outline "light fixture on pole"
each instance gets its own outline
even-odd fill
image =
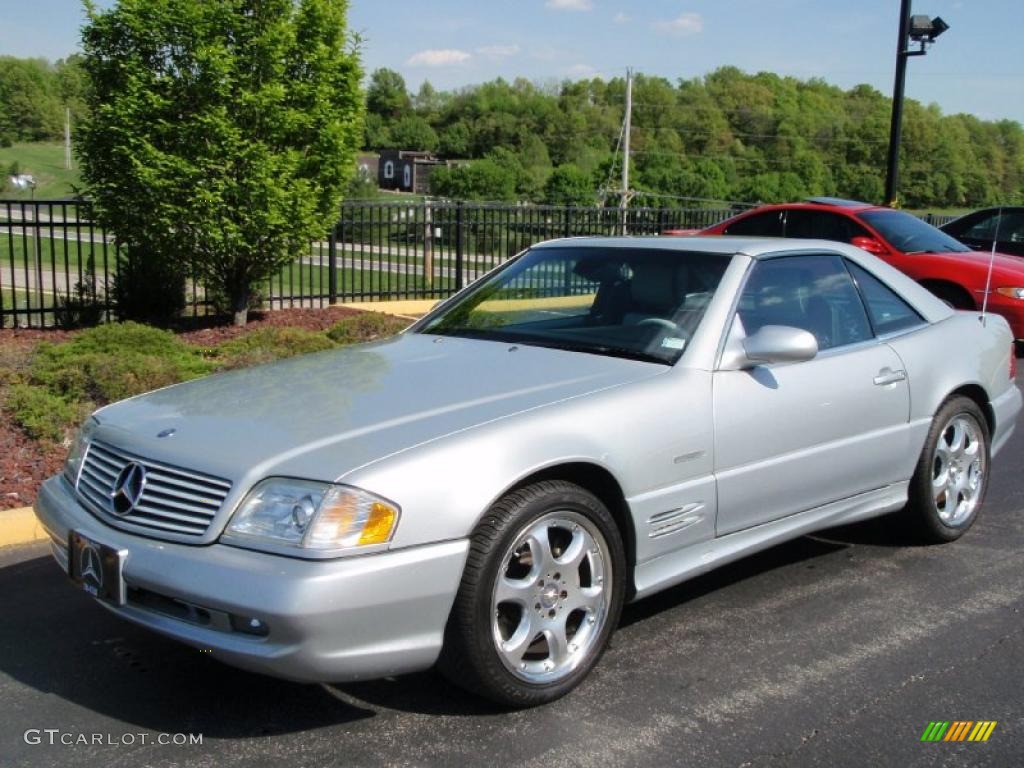
[[[928,46],[949,29],[949,25],[939,17],[932,18],[926,15],[911,15],[911,0],[901,0],[901,8],[892,109],[884,203],[891,206],[895,203],[898,174],[899,149],[901,140],[906,64],[907,59],[911,56],[925,55]],[[919,47],[915,50],[911,50],[911,43],[916,43]]]

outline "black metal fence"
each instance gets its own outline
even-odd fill
[[[427,202],[423,203],[346,203],[333,230],[262,285],[262,305],[267,308],[318,307],[344,302],[446,297],[530,245],[546,239],[584,235],[657,235],[667,230],[705,228],[737,211],[723,208],[629,208],[588,208]],[[94,224],[87,202],[0,200],[0,327],[40,327],[70,323],[88,316],[108,321],[116,316],[114,285],[124,257],[113,236]],[[211,307],[202,285],[191,279],[186,289],[187,311],[193,315],[207,314]]]

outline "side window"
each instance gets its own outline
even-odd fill
[[[986,241],[991,241],[998,235],[999,242],[1024,242],[1024,214],[1015,212],[1005,212],[1001,215],[997,214],[990,215],[984,218],[962,234],[963,237]]]
[[[858,265],[851,262],[846,262],[864,299],[875,333],[881,335],[900,331],[922,325],[925,321],[907,302],[873,275]]]
[[[756,214],[737,220],[722,231],[727,235],[736,235],[774,237],[783,237],[783,211],[771,211],[760,214]]]
[[[785,257],[761,261],[754,268],[741,296],[737,313],[746,334],[750,335],[767,325],[791,326],[809,331],[817,339],[820,351],[865,341],[872,339],[872,329],[854,283],[840,256],[820,256]]]
[[[868,236],[868,231],[848,217],[838,214],[821,211],[797,209],[787,212],[785,227],[785,236],[794,238],[811,239],[822,239],[850,243],[855,236]]]
[[[996,225],[999,220],[999,215],[990,215],[982,219],[961,234],[963,237],[982,240],[991,240],[995,237]]]

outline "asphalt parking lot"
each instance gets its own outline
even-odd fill
[[[202,654],[121,622],[70,586],[43,546],[0,550],[0,703],[0,766],[278,765],[703,766],[1009,766],[1024,760],[1024,425],[996,463],[984,514],[969,534],[955,544],[939,547],[904,546],[883,519],[804,537],[627,608],[611,649],[584,687],[555,705],[523,712],[501,712],[467,696],[433,673],[357,685],[305,687],[233,670]],[[998,725],[985,743],[920,742],[929,721],[994,720]],[[159,734],[203,734],[203,745],[155,744]],[[108,743],[88,743],[96,733]]]

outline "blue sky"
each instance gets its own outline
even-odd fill
[[[596,75],[608,77],[622,74],[627,67],[672,79],[695,77],[728,63],[749,71],[767,70],[802,77],[820,77],[845,88],[863,81],[891,93],[899,0],[717,0],[502,0],[351,0],[350,25],[366,39],[364,60],[367,71],[384,66],[401,71],[414,91],[425,78],[445,89],[503,76],[545,81]],[[907,97],[939,104],[945,112],[968,112],[987,119],[1010,118],[1024,123],[1024,50],[1019,39],[1024,26],[1024,3],[1020,0],[918,0],[913,11],[942,16],[952,27],[925,57],[912,58],[908,70]],[[79,0],[0,0],[0,54],[57,58],[75,50],[82,17]]]

